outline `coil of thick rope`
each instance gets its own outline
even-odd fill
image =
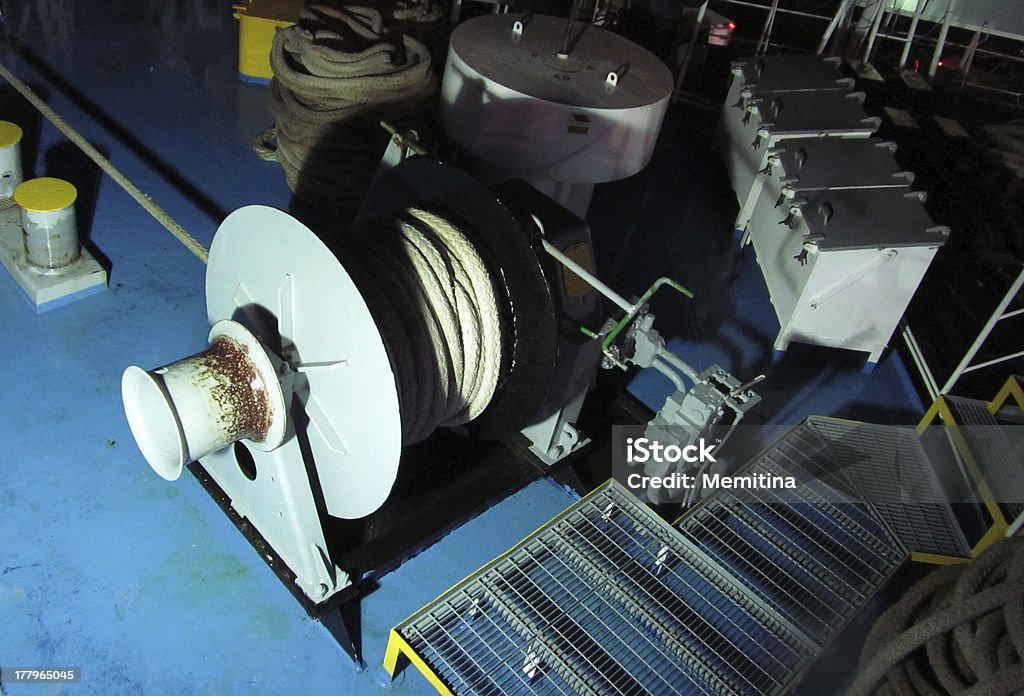
[[[270,90],[270,109],[277,122],[257,139],[254,148],[261,157],[281,163],[290,187],[302,200],[325,207],[345,208],[362,199],[388,138],[377,125],[383,119],[407,129],[412,119],[426,111],[439,86],[429,53],[422,41],[388,30],[378,9],[363,7],[310,4],[303,9],[297,24],[278,31],[269,58],[274,75]]]
[[[877,694],[886,696],[958,694],[993,696],[1024,693],[1024,538],[1012,538],[993,545],[967,565],[946,567],[932,572],[914,586],[876,622],[866,640],[857,677],[847,696]]]
[[[444,17],[444,9],[439,5],[424,4],[418,0],[399,0],[393,4],[391,12],[392,16],[397,20],[407,22],[429,23],[438,21]]]
[[[403,444],[412,444],[425,438],[439,426],[457,426],[475,419],[489,404],[498,386],[502,361],[503,332],[493,281],[486,265],[467,236],[453,222],[438,214],[411,208],[399,216],[360,223],[351,228],[336,250],[368,303],[380,330],[396,377],[403,423]]]

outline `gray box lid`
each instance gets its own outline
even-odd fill
[[[898,188],[881,189],[850,189],[817,191],[793,200],[789,205],[799,207],[805,228],[805,239],[816,243],[821,251],[834,251],[855,249],[939,246],[944,245],[949,233],[949,227],[936,226],[924,208],[925,194],[921,192],[911,192]]]
[[[784,91],[827,90],[850,91],[853,85],[853,80],[845,79],[840,69],[841,59],[837,57],[830,57],[803,54],[794,55],[752,56],[732,62],[732,71],[735,78],[741,80],[741,86],[758,92],[765,91]]]
[[[876,131],[881,123],[880,118],[868,116],[862,107],[863,93],[824,92],[765,92],[753,98],[747,108],[753,108],[759,121],[760,130],[770,137],[779,138],[842,136],[856,136],[867,137]]]
[[[785,140],[774,147],[773,153],[776,158],[777,173],[782,184],[796,192],[840,188],[879,188],[907,186],[913,183],[914,177],[911,172],[901,170],[893,155],[896,149],[896,144],[876,139],[816,138],[797,138]]]

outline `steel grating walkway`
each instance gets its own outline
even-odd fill
[[[791,475],[797,479],[797,489],[738,489],[718,492],[678,520],[678,530],[690,541],[731,572],[740,590],[750,594],[790,622],[813,644],[815,653],[828,644],[912,551],[957,559],[970,555],[967,545],[913,431],[823,418],[809,418],[759,455],[744,470],[744,474]]]
[[[717,490],[670,527],[616,481],[610,481],[394,629],[384,665],[394,675],[401,654],[413,662],[442,694],[780,694],[915,550],[956,559],[970,554],[913,431],[810,417],[753,460],[741,474],[793,475],[799,482],[795,489],[751,488]]]
[[[944,399],[949,406],[957,427],[974,459],[979,475],[985,480],[1005,520],[1015,529],[1020,529],[1024,515],[1024,472],[1019,455],[1014,453],[1006,434],[1012,430],[1013,426],[1002,425],[986,407],[985,402],[947,395]],[[1019,438],[1019,425],[1015,431]]]
[[[913,429],[815,417],[807,418],[803,426],[814,430],[824,442],[824,450],[818,457],[818,474],[831,484],[851,491],[859,503],[870,506],[897,538],[907,552],[957,558],[970,557],[969,545],[956,521],[950,504],[943,492],[936,473]]]
[[[814,647],[792,624],[749,594],[738,591],[736,579],[641,504],[618,483],[610,481],[503,556],[488,565],[394,629],[385,664],[393,674],[399,650],[411,658],[443,694],[668,694],[779,693],[814,654]]]

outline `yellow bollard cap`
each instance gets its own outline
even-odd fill
[[[22,129],[17,125],[11,122],[0,120],[0,148],[6,148],[20,143],[23,135]]]
[[[72,184],[61,179],[46,177],[26,181],[17,186],[13,195],[14,201],[23,209],[32,212],[51,212],[65,209],[74,203],[77,197],[77,190]]]

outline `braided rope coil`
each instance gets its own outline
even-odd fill
[[[335,7],[321,3],[305,6],[296,25],[277,31],[269,59],[274,75],[270,89],[270,110],[277,122],[257,139],[254,148],[263,159],[279,161],[291,189],[305,199],[328,205],[334,197],[360,198],[384,146],[376,124],[383,118],[395,124],[422,112],[439,89],[428,48],[416,38],[387,30],[379,10],[362,7]]]
[[[932,572],[913,587],[876,622],[866,641],[857,677],[847,696],[882,695],[886,696],[959,694],[985,696],[1021,693],[1024,689],[1024,538],[1013,538],[994,544],[970,564],[943,568]]]
[[[403,428],[403,445],[423,440],[438,427],[458,426],[473,420],[488,407],[498,387],[502,360],[503,332],[493,281],[483,260],[465,234],[446,218],[421,209],[409,209],[399,217],[363,223],[353,230],[339,253],[371,308],[385,342],[398,388]]]

